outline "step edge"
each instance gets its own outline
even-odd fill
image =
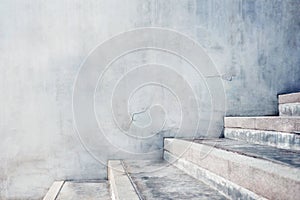
[[[182,155],[180,151],[184,149],[183,143],[178,143],[171,141],[174,144],[169,146],[170,138],[165,142],[169,147],[164,149],[179,157],[186,159],[191,162],[237,184],[242,186],[247,189],[271,199],[277,198],[290,199],[294,199],[294,196],[300,188],[300,174],[298,168],[293,168],[257,159],[250,158],[246,156],[242,156],[238,154],[235,154],[235,159],[222,159],[223,155],[228,154],[234,155],[234,153],[214,148],[210,153],[205,155],[203,162],[200,156],[201,154],[200,148],[195,149],[195,146],[200,146],[200,144],[192,145],[191,148]],[[251,161],[258,161],[262,165],[259,167],[255,166]],[[216,169],[213,164],[206,164],[212,162],[218,162],[219,164]],[[289,174],[277,173],[283,170]],[[235,170],[231,169],[236,166]]]
[[[292,133],[296,133],[300,132],[300,116],[261,116],[259,117],[224,117],[224,128],[233,128],[250,129],[257,130],[274,131]]]
[[[59,193],[61,190],[65,182],[66,181],[54,181],[46,194],[43,199],[44,200],[55,200],[59,194]]]
[[[133,186],[131,181],[128,176],[124,167],[121,160],[108,160],[107,171],[108,169],[108,179],[110,187],[110,192],[112,200],[140,200],[140,199]],[[127,186],[125,192],[127,193],[120,193],[120,187],[118,191],[118,183],[116,183],[116,180],[118,176],[119,181],[123,182],[123,188],[125,184]]]
[[[236,199],[236,196],[225,190],[229,187],[235,191],[236,193],[240,193],[242,199],[250,200],[254,200],[258,199],[263,200],[267,200],[267,199],[247,189],[232,182],[205,169],[200,167],[193,163],[185,159],[176,157],[176,156],[171,153],[167,151],[164,151],[164,159],[168,162],[184,172],[200,181],[201,181],[213,188],[222,194],[226,197],[230,199]],[[217,187],[219,183],[225,183],[225,184],[222,188],[218,187]],[[192,167],[189,169],[186,167],[187,165]],[[183,163],[181,166],[179,162]]]
[[[296,92],[292,93],[282,94],[278,95],[278,102],[281,103],[285,103],[285,102],[287,103],[300,102],[300,92]]]
[[[246,139],[244,139],[242,138],[228,133],[228,131],[239,131],[243,132],[247,131],[250,132],[251,135],[255,135],[262,134],[258,132],[263,132],[267,135],[276,135],[294,138],[299,138],[300,140],[300,136],[298,133],[292,132],[293,133],[277,131],[263,130],[250,129],[240,128],[235,128],[229,127],[224,129],[224,137],[227,138],[235,140],[248,142],[248,143],[261,145],[273,147],[277,148],[282,149],[293,151],[300,151],[300,146],[294,145],[293,144],[287,145],[283,145],[287,143],[279,142],[275,143],[259,140],[250,140],[247,136]]]
[[[204,148],[212,150],[209,153],[216,157],[218,157],[222,159],[231,160],[232,160],[237,163],[244,165],[244,163],[247,163],[247,165],[260,170],[268,172],[269,171],[265,169],[272,169],[274,174],[278,174],[278,175],[295,181],[300,182],[300,168],[298,168],[281,164],[269,161],[264,159],[252,157],[248,155],[240,154],[236,152],[228,150],[221,149],[217,147],[209,146],[211,145],[197,143],[190,141],[178,139],[171,139],[167,138],[166,141],[170,140],[174,140],[173,143],[175,142],[184,143],[190,145],[190,147],[188,147],[194,150],[199,151],[200,148]],[[164,148],[164,150],[170,151],[169,150]],[[167,142],[164,144],[168,145]],[[225,156],[226,158],[223,157]],[[286,172],[288,173],[283,173]]]

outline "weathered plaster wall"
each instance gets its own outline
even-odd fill
[[[191,0],[187,1],[173,0],[156,1],[146,0],[104,0],[80,1],[62,0],[40,1],[35,0],[23,1],[2,0],[0,4],[0,135],[0,199],[37,199],[42,197],[53,180],[68,179],[87,179],[106,178],[106,169],[85,151],[74,131],[72,112],[72,88],[75,77],[81,63],[90,51],[99,43],[118,33],[137,27],[154,26],[171,28],[188,35],[199,42],[214,62],[223,76],[227,99],[227,115],[271,115],[277,113],[277,94],[300,90],[300,0],[273,1],[245,0]],[[100,142],[98,149],[105,157],[114,158],[134,156],[114,149]],[[166,60],[164,56],[149,52],[144,52],[121,62],[120,66],[131,63],[138,58],[150,61],[154,59]],[[179,62],[177,70],[188,76],[191,71],[185,69],[186,64]],[[190,78],[195,87],[202,84],[200,80]],[[160,148],[162,141],[157,141],[152,148]],[[160,157],[159,152],[147,157]],[[206,104],[206,98],[201,98],[201,103]],[[176,63],[176,58],[170,58],[171,62]],[[141,150],[146,146],[142,146],[133,150]],[[153,94],[150,88],[149,94]],[[158,99],[164,98],[158,95]]]

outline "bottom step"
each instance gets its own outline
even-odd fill
[[[217,191],[218,190],[213,189],[204,183],[188,175],[182,171],[163,160],[158,161],[123,161],[123,165],[125,169],[128,173],[133,183],[136,187],[142,199],[159,199],[163,200],[170,199],[210,199],[229,199]]]

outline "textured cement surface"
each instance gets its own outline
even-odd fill
[[[108,182],[104,181],[98,182],[72,182],[66,181],[68,182],[65,182],[61,190],[56,199],[57,200],[111,200],[109,191],[109,187]]]
[[[167,151],[164,151],[164,159],[181,170],[197,179],[206,183],[226,195],[231,199],[255,200],[260,199],[260,200],[264,199],[263,197],[256,194],[251,191],[244,188],[211,172],[210,171],[198,166],[195,164],[179,157],[174,156],[174,155]]]
[[[288,103],[284,104],[279,104],[279,115],[282,116],[300,116],[300,103]]]
[[[259,159],[254,156],[245,155],[232,151],[217,148],[212,145],[205,144],[176,139],[169,139],[165,139],[165,150],[175,156],[192,163],[211,172],[247,189],[259,195],[269,199],[295,199],[300,189],[300,168],[294,167],[280,163],[275,162],[265,159]]]
[[[121,160],[109,160],[108,163],[108,178],[110,186],[110,191],[113,199],[116,200],[139,200],[139,197],[136,192],[134,187],[133,187],[127,174],[124,168]]]
[[[0,13],[0,31],[1,35],[0,46],[0,137],[0,199],[39,199],[43,197],[54,180],[95,179],[103,179],[107,177],[106,165],[107,159],[123,159],[136,158],[137,153],[143,153],[153,149],[159,152],[152,157],[161,157],[163,143],[161,137],[142,145],[115,137],[108,143],[103,135],[90,139],[97,143],[95,150],[104,161],[101,165],[83,148],[74,128],[72,108],[72,94],[74,81],[81,64],[92,49],[112,36],[134,28],[154,26],[174,29],[191,37],[198,42],[216,65],[221,74],[204,77],[204,80],[196,76],[192,67],[179,58],[162,52],[142,51],[120,60],[105,77],[106,83],[110,80],[117,80],[134,66],[151,62],[165,64],[173,67],[189,80],[194,87],[200,102],[200,108],[207,107],[211,101],[209,93],[205,89],[205,81],[213,82],[217,79],[222,79],[226,92],[227,114],[233,116],[273,115],[278,112],[276,94],[299,91],[300,52],[300,5],[298,0],[185,0],[166,0],[162,1],[144,0],[89,0],[54,0],[48,1],[26,0],[1,0]],[[178,116],[171,114],[163,132],[158,135],[166,136],[176,129],[175,123],[179,117],[179,106],[164,95],[159,95],[159,103],[163,102]],[[160,88],[154,93],[152,89],[141,92],[142,94],[132,106],[137,108],[148,107],[155,94],[167,94]],[[134,154],[128,154],[113,145],[122,143],[127,145]],[[117,127],[105,121],[108,135],[114,135],[113,129]],[[147,116],[141,114],[138,118],[141,122],[147,122]],[[111,113],[101,112],[103,119],[108,120]],[[115,84],[102,84],[107,86],[107,90],[111,91]],[[85,126],[84,133],[91,133],[90,126]],[[216,130],[224,126],[214,122]],[[94,102],[98,105],[104,105],[99,101]],[[82,116],[88,121],[90,116]],[[141,158],[145,158],[146,154],[142,154]],[[216,131],[216,137],[221,133]]]
[[[292,93],[281,95],[278,96],[278,100],[279,104],[294,103],[300,103],[300,92],[296,92],[298,93]]]
[[[204,140],[195,140],[195,142],[210,145],[221,149],[239,153],[244,155],[251,156],[257,158],[264,159],[277,163],[293,167],[300,168],[300,151],[296,151],[281,149],[273,147],[260,145],[256,144],[251,144],[244,141],[240,141],[228,139],[206,139]]]
[[[182,199],[194,199],[192,200],[201,199],[227,199],[217,191],[211,188],[207,185],[200,181],[184,173],[184,172],[173,166],[168,165],[166,161],[161,160],[159,161],[124,161],[127,169],[134,182],[137,186],[144,199],[157,199],[161,200]]]
[[[294,116],[261,116],[259,117],[225,117],[224,120],[224,124],[225,128],[242,128],[247,129],[264,130],[269,131],[290,132],[296,132],[296,133],[300,132],[300,117]]]
[[[266,145],[273,146],[279,148],[296,150],[300,150],[300,134],[281,132],[272,131],[258,130],[247,129],[235,128],[225,128],[224,133],[225,138],[246,141],[250,143]]]

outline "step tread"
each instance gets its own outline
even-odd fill
[[[89,182],[91,181],[81,182],[72,181],[68,181],[64,183],[64,184],[56,199],[57,200],[84,200],[82,199],[97,200],[99,199],[104,200],[111,200],[110,194],[109,191],[109,186],[107,181],[97,181]]]
[[[285,94],[281,95],[278,96],[278,100],[279,104],[290,103],[300,102],[300,92],[296,92],[296,93]]]
[[[164,149],[165,153],[169,153],[183,163],[189,162],[208,171],[248,190],[258,195],[268,199],[295,199],[295,195],[300,191],[300,168],[298,167],[275,162],[267,159],[258,157],[252,154],[243,152],[241,153],[234,150],[223,149],[217,146],[218,142],[212,141],[191,141],[189,140],[165,138],[164,143]],[[226,144],[229,146],[233,144]]]
[[[126,169],[129,173],[137,187],[145,199],[228,199],[216,190],[213,189],[204,183],[188,175],[182,171],[175,167],[171,165],[167,162],[162,160],[156,161],[131,161],[128,160],[124,162]]]
[[[298,116],[260,116],[258,117],[225,117],[224,120],[224,124],[225,128],[240,128],[257,130],[276,131],[283,132],[296,133],[300,133],[300,117]]]
[[[292,167],[300,168],[300,151],[294,150],[279,149],[279,148],[263,145],[253,144],[243,141],[233,140],[224,138],[222,139],[215,139],[195,140],[194,142],[200,143],[213,146],[217,148],[238,153],[244,155],[253,157],[267,160],[276,163],[281,164]]]

